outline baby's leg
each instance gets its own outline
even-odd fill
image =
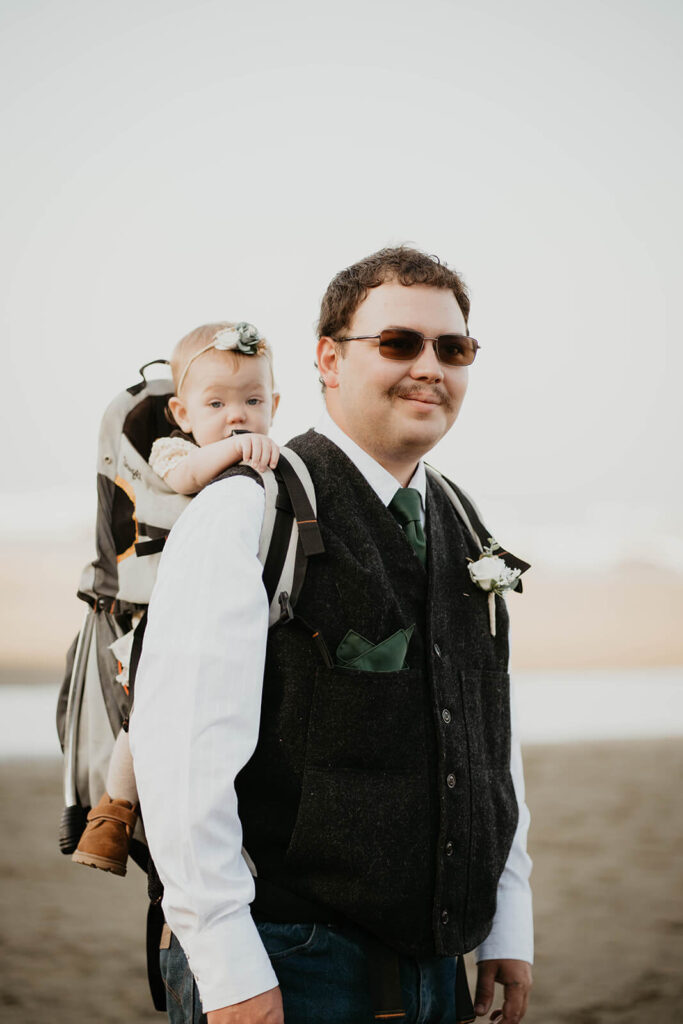
[[[86,828],[73,855],[75,862],[109,871],[118,875],[125,875],[130,844],[138,817],[138,798],[134,776],[133,765],[127,733],[120,731],[111,756],[107,780],[107,789],[96,806],[90,811]]]
[[[107,792],[112,799],[127,800],[133,807],[138,801],[138,797],[134,773],[133,761],[130,749],[128,733],[121,729],[116,740],[110,760],[106,784]]]

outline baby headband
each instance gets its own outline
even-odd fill
[[[259,343],[263,340],[257,328],[249,322],[239,322],[233,326],[223,328],[216,333],[210,343],[193,354],[187,362],[180,377],[177,388],[178,394],[190,367],[195,360],[204,353],[212,349],[223,351],[234,351],[251,356],[258,354]]]

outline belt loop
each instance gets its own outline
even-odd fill
[[[368,936],[365,941],[370,983],[370,988],[374,1011],[375,1021],[399,1021],[405,1019],[405,1014],[400,977],[400,970],[398,954],[372,936]]]
[[[456,1024],[472,1024],[475,1020],[475,1015],[468,983],[465,965],[465,960],[463,955],[459,955],[457,959],[456,969],[455,994]]]

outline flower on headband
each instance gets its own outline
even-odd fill
[[[214,349],[221,351],[235,351],[251,356],[257,354],[261,338],[258,330],[254,325],[247,322],[240,322],[233,326],[224,328],[217,332],[210,343],[192,354],[188,360],[180,376],[176,389],[178,394],[193,362],[204,353]]]
[[[501,595],[509,589],[516,589],[518,582],[523,570],[519,568],[512,568],[506,564],[502,556],[494,553],[501,547],[493,538],[489,538],[489,545],[484,547],[478,560],[469,560],[468,569],[472,581],[483,590]]]
[[[240,322],[231,327],[225,328],[218,332],[213,339],[213,346],[219,350],[234,350],[249,355],[253,355],[257,353],[260,336],[258,329],[252,324],[247,322]]]

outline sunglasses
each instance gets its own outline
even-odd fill
[[[472,364],[480,345],[474,338],[458,334],[444,334],[434,338],[427,338],[419,331],[401,328],[388,328],[373,336],[361,336],[337,339],[341,341],[364,340],[379,340],[379,354],[385,358],[398,361],[410,361],[416,359],[422,352],[426,341],[432,341],[438,359],[442,364],[452,366],[463,366]]]

